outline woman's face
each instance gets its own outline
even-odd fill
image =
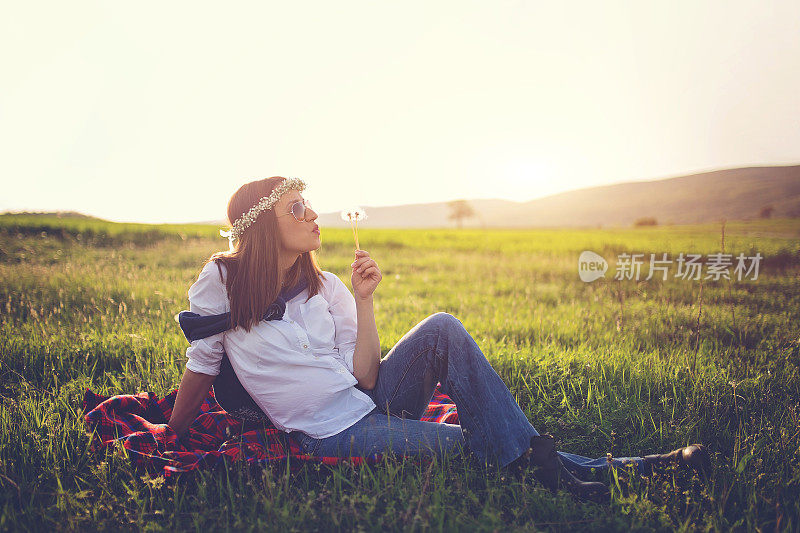
[[[274,207],[283,250],[293,255],[299,254],[318,249],[321,243],[318,225],[313,221],[318,217],[317,213],[310,208],[306,208],[305,216],[303,221],[298,221],[291,212],[292,205],[296,202],[305,200],[298,190],[291,190],[282,195]]]

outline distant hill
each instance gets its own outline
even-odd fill
[[[772,207],[772,217],[800,217],[800,165],[727,169],[650,181],[629,182],[574,190],[524,202],[518,202],[500,199],[477,199],[468,201],[477,216],[464,219],[463,228],[579,227],[608,227],[631,226],[638,218],[653,217],[660,224],[689,224],[715,222],[723,218],[727,220],[744,220],[758,218],[762,208]],[[455,227],[455,222],[447,218],[450,212],[447,202],[375,207],[363,205],[369,217],[361,227],[378,228]],[[323,227],[349,227],[349,223],[341,220],[339,212],[319,214],[318,223]],[[60,212],[14,212],[20,215],[37,215],[79,219],[100,219],[72,211]],[[219,220],[196,222],[224,227],[226,222]]]
[[[659,224],[687,224],[713,222],[721,219],[742,220],[757,218],[763,207],[772,206],[772,217],[800,217],[800,165],[790,166],[736,168],[650,181],[631,182],[574,190],[524,202],[495,199],[468,201],[478,216],[464,220],[463,227],[593,227],[630,226],[639,218],[654,217]],[[366,228],[454,227],[455,223],[447,218],[449,211],[446,202],[379,207],[362,206],[369,216],[362,226]],[[317,222],[323,227],[349,227],[349,222],[342,221],[338,213],[321,213]]]
[[[102,220],[102,219],[74,211],[64,211],[42,212],[18,211],[6,211],[1,214],[8,215],[31,216],[54,217],[60,218],[83,219]]]

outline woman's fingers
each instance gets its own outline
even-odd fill
[[[377,266],[371,266],[369,267],[362,270],[364,271],[359,271],[365,276],[371,273],[375,273],[379,272]]]
[[[366,257],[367,258],[360,258],[352,263],[351,264],[352,267],[357,267],[369,261],[375,261],[370,258]]]
[[[382,279],[380,275],[377,271],[374,272],[370,271],[366,271],[368,272],[360,273],[359,276],[362,281],[366,281],[375,280],[379,281]]]
[[[353,264],[355,269],[360,272],[361,271],[370,266],[377,266],[377,265],[374,260],[370,259],[366,259],[366,260],[358,262]]]
[[[377,271],[377,265],[369,265],[364,267],[357,272],[359,272],[363,275],[364,274],[371,271]]]
[[[378,269],[378,268],[377,264],[373,261],[372,262],[368,262],[360,265],[356,267],[353,267],[353,271],[357,273],[362,273],[362,274],[368,270],[373,269]]]
[[[361,275],[365,278],[374,276],[380,279],[381,275],[379,269],[376,267],[369,267],[369,268],[362,272]]]
[[[358,250],[355,255],[355,259],[353,263],[353,265],[354,265],[360,261],[370,259],[369,253],[367,252],[362,250]]]
[[[354,271],[358,273],[363,279],[370,277],[381,279],[381,274],[376,262],[370,257],[368,252],[359,249],[356,253],[357,258],[353,262],[351,265]]]

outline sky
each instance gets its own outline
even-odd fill
[[[5,8],[0,23],[0,211],[72,210],[116,221],[160,223],[223,220],[230,195],[245,182],[271,176],[301,177],[309,185],[303,194],[322,214],[355,205],[378,206],[479,198],[500,198],[522,201],[589,186],[670,177],[724,168],[800,164],[800,1],[558,2],[443,1],[343,2],[17,2]]]

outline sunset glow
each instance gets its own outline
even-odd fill
[[[116,221],[179,222],[223,219],[229,197],[244,181],[276,175],[303,178],[309,185],[308,195],[321,213],[338,212],[352,202],[372,207],[479,197],[524,200],[592,185],[661,178],[736,166],[794,164],[800,161],[800,68],[800,2],[671,3],[502,3],[446,2],[273,4],[249,3],[226,6],[183,2],[123,4],[102,2],[50,3],[46,15],[34,4],[17,3],[1,24],[0,46],[15,53],[4,56],[0,171],[3,181],[0,210],[74,210]]]

